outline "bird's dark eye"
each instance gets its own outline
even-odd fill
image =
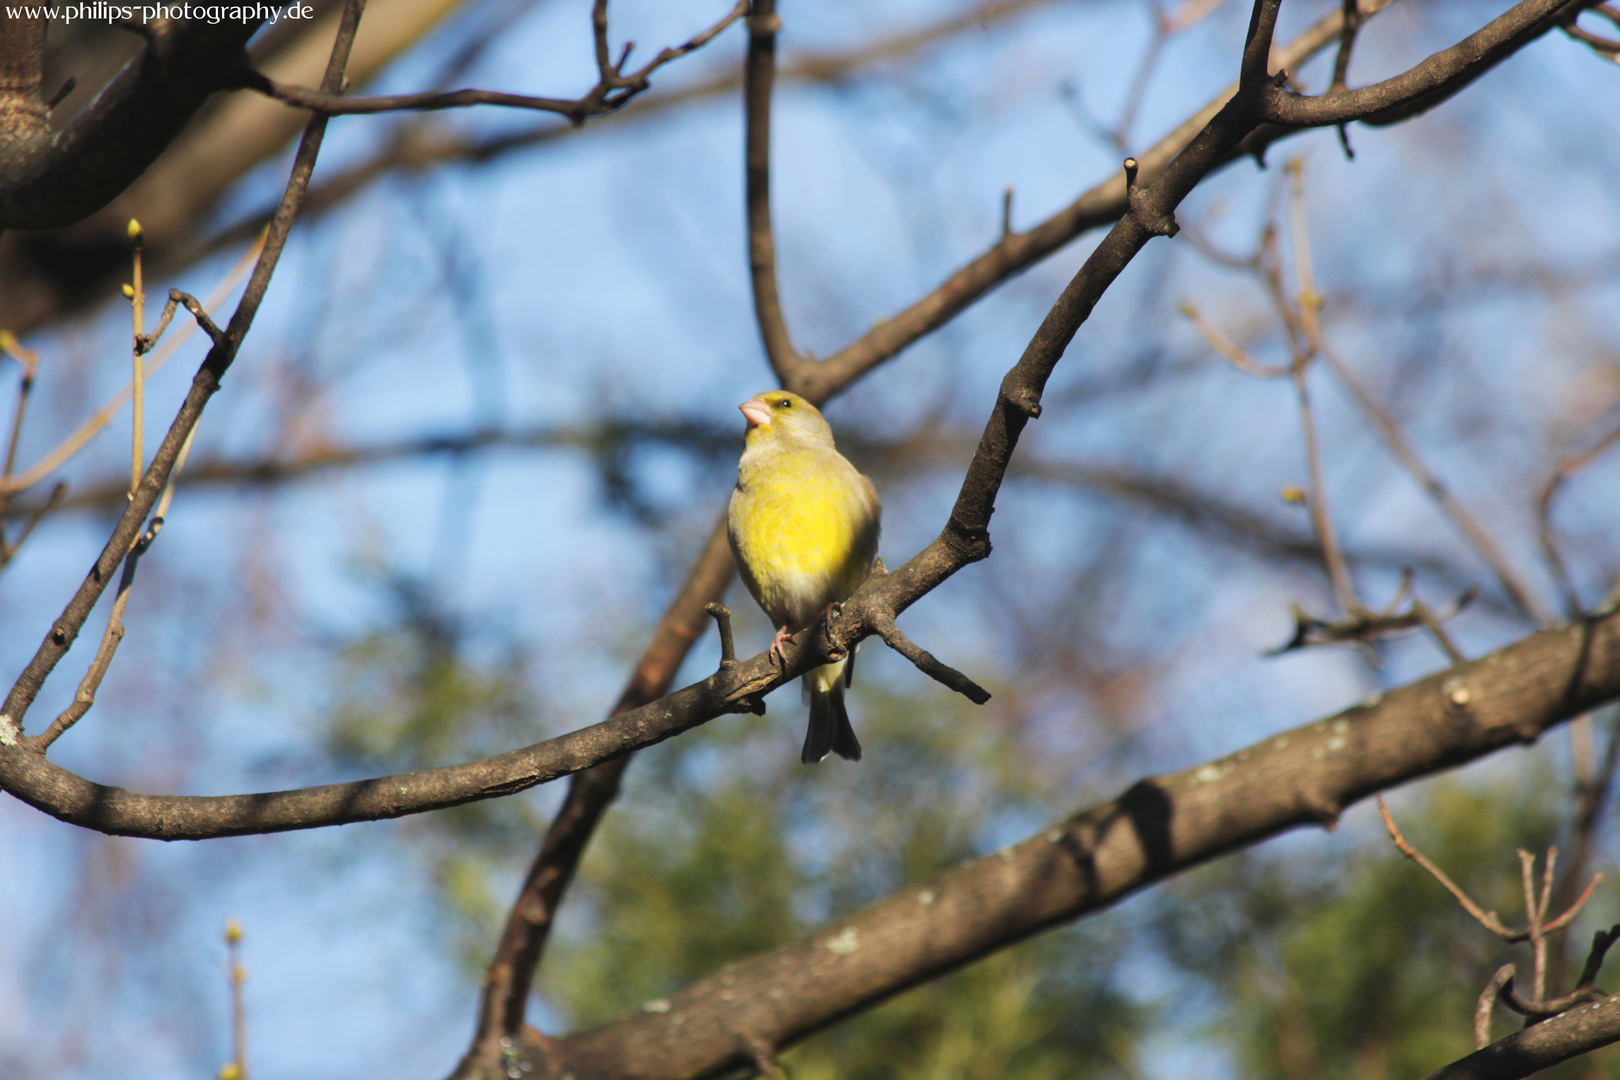
[[[792,408],[792,400],[783,398],[779,401],[778,405],[782,408]]]

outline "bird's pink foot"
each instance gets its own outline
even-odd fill
[[[792,636],[788,627],[784,626],[776,630],[769,651],[782,665],[786,666],[787,660],[783,646]]]

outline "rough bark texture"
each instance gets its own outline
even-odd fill
[[[6,138],[0,158],[0,229],[50,229],[69,225],[94,213],[126,189],[170,143],[210,95],[227,84],[242,49],[263,20],[225,20],[216,24],[183,21],[155,26],[149,43],[83,113],[61,132],[52,132],[46,113],[8,95],[0,104]]]

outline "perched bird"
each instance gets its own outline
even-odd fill
[[[751,594],[778,628],[770,648],[780,657],[787,637],[810,626],[833,605],[851,596],[869,574],[876,556],[880,530],[880,503],[873,485],[836,450],[830,426],[815,407],[795,393],[776,391],[757,395],[739,406],[747,420],[746,443],[728,513],[728,536],[738,569]],[[847,760],[859,760],[861,752],[842,699],[853,672],[853,655],[807,672],[802,679],[811,714],[800,760],[814,765],[833,751]]]

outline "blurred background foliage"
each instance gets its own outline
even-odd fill
[[[136,789],[203,793],[281,788],[455,761],[528,743],[601,719],[726,499],[741,438],[735,404],[769,384],[748,306],[737,93],[740,33],[684,60],[622,116],[573,133],[495,110],[335,121],[317,178],[317,210],[298,229],[240,362],[209,409],[163,538],[142,565],[121,650],[95,711],[51,752],[83,775]],[[1178,311],[1186,300],[1266,364],[1286,359],[1285,331],[1245,259],[1275,225],[1286,279],[1297,269],[1281,171],[1240,163],[1211,179],[1182,209],[1183,237],[1148,247],[1080,332],[1020,450],[994,519],[995,552],[905,614],[907,634],[995,694],[977,710],[869,642],[851,702],[866,761],[798,766],[803,709],[793,688],[771,697],[767,717],[726,717],[639,755],[582,867],[536,987],[545,1031],[605,1021],[962,860],[991,852],[1152,772],[1185,768],[1439,668],[1445,656],[1423,636],[1264,657],[1292,633],[1291,605],[1334,614],[1305,509],[1280,493],[1308,481],[1292,387],[1234,372]],[[217,927],[232,913],[243,920],[254,1072],[259,1076],[443,1075],[467,1043],[479,973],[560,792],[550,789],[388,824],[178,847],[89,836],[0,800],[0,1073],[9,1078],[209,1076],[225,1058],[229,1028]],[[1563,456],[1591,447],[1620,420],[1620,120],[1611,106],[1620,68],[1553,34],[1430,115],[1388,130],[1312,133],[1273,148],[1274,164],[1299,155],[1325,334],[1550,611],[1558,591],[1537,545],[1536,497]],[[1470,1049],[1474,995],[1509,950],[1482,931],[1356,807],[1335,833],[1292,836],[1227,859],[893,999],[783,1055],[794,1078],[1417,1077]],[[785,3],[778,103],[775,192],[785,309],[800,346],[824,356],[918,297],[994,240],[1007,185],[1017,229],[1056,211],[1228,82],[1248,12],[1228,2],[1167,43],[1135,106],[1129,89],[1153,40],[1154,8],[1133,0],[989,5]],[[1088,237],[1011,281],[829,406],[840,444],[883,492],[885,560],[897,566],[938,531],[1001,375],[1095,239]],[[1412,566],[1419,596],[1439,607],[1476,582],[1484,593],[1450,628],[1470,656],[1523,636],[1536,626],[1388,451],[1340,382],[1312,371],[1330,503],[1363,599],[1380,607]],[[1558,843],[1572,863],[1578,777],[1608,791],[1609,720],[1394,796],[1391,807],[1412,841],[1511,924],[1522,910],[1514,849]],[[378,93],[452,83],[553,94],[590,80],[587,11],[576,1],[467,0],[375,64]],[[103,270],[47,292],[10,235],[0,245],[8,303],[26,294],[42,365],[18,460],[35,461],[123,384],[129,314]],[[0,577],[0,668],[16,671],[103,540],[127,475],[128,410],[63,471],[72,490]],[[284,152],[184,221],[159,282],[206,294],[241,254],[247,222],[284,180]],[[1598,458],[1562,490],[1551,518],[1582,601],[1594,605],[1614,582],[1620,455]],[[1368,24],[1351,81],[1393,73],[1499,13],[1481,0],[1401,2]],[[614,34],[656,49],[715,18],[709,6],[614,0]],[[167,419],[202,351],[193,341],[149,389],[149,426]],[[1569,932],[1573,968],[1595,928],[1620,918],[1620,885],[1608,884]],[[757,652],[771,628],[736,589],[738,650]],[[1586,869],[1611,867],[1617,846],[1605,802]],[[63,708],[82,660],[77,649],[36,709]],[[1339,6],[1287,0],[1283,37]],[[677,682],[712,671],[719,648],[707,635]],[[1616,1054],[1598,1053],[1560,1074],[1616,1073]],[[11,415],[15,368],[0,368],[0,415]],[[8,511],[10,527],[43,496],[25,491]],[[1295,73],[1320,90],[1330,57]],[[929,44],[893,44],[949,21]],[[879,51],[828,76],[828,60]]]

